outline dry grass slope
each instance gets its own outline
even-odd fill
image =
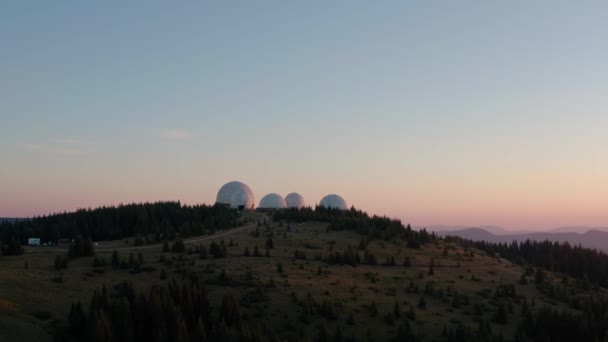
[[[522,298],[536,305],[548,305],[566,309],[566,305],[548,298],[538,291],[533,284],[519,285],[524,269],[503,259],[488,256],[440,241],[417,249],[408,249],[405,242],[372,241],[367,249],[378,259],[378,266],[362,265],[356,266],[329,265],[323,261],[330,253],[358,247],[361,237],[348,231],[327,232],[327,224],[310,222],[301,224],[270,223],[270,228],[251,225],[214,238],[186,240],[186,249],[223,240],[227,250],[227,257],[202,259],[196,254],[162,253],[162,245],[132,249],[122,241],[105,242],[97,251],[97,257],[105,258],[106,266],[93,268],[93,256],[71,261],[67,269],[58,271],[53,268],[54,257],[65,254],[65,249],[44,247],[30,248],[21,257],[0,257],[0,341],[50,341],[49,330],[55,320],[65,320],[72,302],[79,300],[87,304],[94,289],[128,280],[141,288],[168,281],[172,278],[181,279],[194,272],[205,280],[212,299],[219,300],[227,289],[239,297],[245,320],[264,320],[281,336],[312,340],[316,334],[320,323],[331,333],[339,326],[346,336],[357,336],[357,340],[385,340],[396,333],[395,314],[409,315],[416,333],[426,340],[437,338],[445,326],[462,322],[475,328],[478,320],[494,318],[498,310],[495,294],[500,284],[514,284],[518,299],[510,302],[507,314],[507,324],[492,324],[493,330],[506,336],[513,336],[515,323],[521,319]],[[130,253],[142,253],[147,272],[132,273],[128,270],[111,268],[110,262],[112,249],[118,249],[121,258],[126,259]],[[320,306],[327,305],[329,314],[305,316],[301,304],[308,297]],[[269,250],[270,257],[264,257],[266,237],[272,231],[274,248]],[[245,248],[253,253],[256,245],[261,253],[260,257],[244,256]],[[381,266],[388,257],[395,257],[396,266]],[[305,255],[307,260],[294,259],[296,250]],[[434,264],[433,275],[428,274],[432,258]],[[410,258],[411,266],[403,266],[406,257]],[[167,273],[167,280],[160,277],[161,269]],[[556,276],[550,275],[550,281],[561,281]],[[254,213],[255,220],[262,219],[261,214]],[[424,308],[420,305],[421,297],[426,304]],[[260,235],[252,234],[259,229]]]

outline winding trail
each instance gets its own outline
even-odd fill
[[[257,227],[257,223],[251,223],[253,224],[246,225],[228,230],[222,231],[215,234],[214,235],[193,237],[184,239],[184,244],[188,244],[210,240],[226,236],[251,228]],[[112,243],[108,245],[104,245],[101,241],[95,248],[96,251],[128,250],[137,250],[158,248],[162,248],[163,243],[159,243],[147,245],[137,246],[124,246],[120,247],[118,243]]]

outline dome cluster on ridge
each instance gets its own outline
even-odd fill
[[[253,193],[249,186],[244,183],[236,181],[232,181],[222,186],[218,192],[216,202],[227,206],[233,209],[246,210],[251,210],[255,208],[255,198]],[[276,193],[272,193],[268,194],[261,199],[258,208],[264,210],[274,210],[288,208],[303,208],[305,205],[304,197],[298,193],[292,192],[284,198],[280,195]],[[319,206],[343,210],[348,210],[346,202],[340,195],[331,194],[326,196],[320,201]]]

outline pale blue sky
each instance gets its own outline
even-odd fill
[[[540,228],[572,224],[607,225],[608,115],[608,6],[605,2],[507,1],[378,1],[287,2],[279,1],[202,2],[118,1],[89,2],[75,1],[2,1],[0,9],[0,216],[23,216],[121,202],[178,199],[188,203],[213,202],[217,190],[225,181],[240,180],[250,184],[258,199],[267,193],[299,191],[312,205],[327,193],[340,193],[352,204],[371,212],[399,217],[414,224],[498,224],[513,228]]]

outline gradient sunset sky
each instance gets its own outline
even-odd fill
[[[236,179],[250,185],[258,200],[268,192],[300,192],[312,206],[326,193],[340,193],[349,203],[370,213],[390,215],[417,226],[436,224],[473,226],[491,224],[513,229],[541,229],[572,225],[608,226],[608,2],[602,1],[181,1],[1,1],[0,10],[0,217],[28,216],[100,205],[176,199],[186,203],[213,203],[219,186]]]

